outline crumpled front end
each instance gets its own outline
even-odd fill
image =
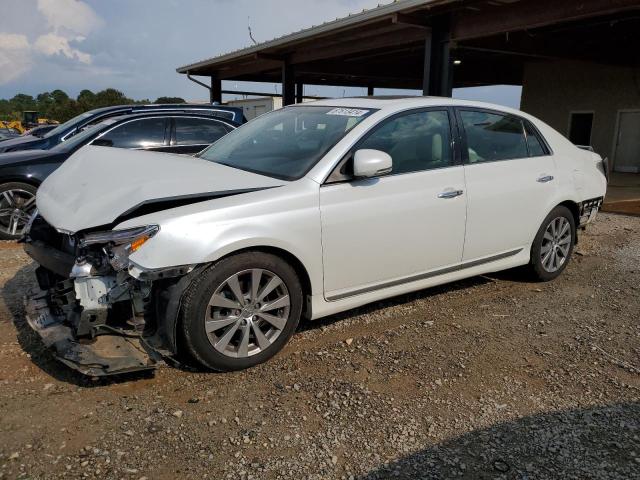
[[[23,241],[25,250],[40,266],[36,269],[37,286],[27,296],[25,308],[28,322],[61,362],[87,375],[98,376],[153,369],[175,353],[175,326],[185,278],[193,268],[181,267],[158,271],[146,271],[128,261],[128,255],[154,235],[157,230],[154,226],[118,231],[83,233],[75,235],[59,232],[40,217],[36,217]]]

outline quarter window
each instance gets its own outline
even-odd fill
[[[230,131],[225,125],[217,121],[213,120],[194,118],[178,118],[175,118],[175,137],[177,145],[205,145],[213,143]]]
[[[480,111],[471,111],[461,110],[460,113],[466,136],[469,164],[501,160],[524,158],[528,157],[527,144],[522,121],[518,118],[512,116]]]
[[[525,125],[527,140],[527,144],[530,157],[543,156],[548,154],[547,150],[541,142],[540,138],[538,136],[531,125],[525,121]]]
[[[111,140],[113,147],[124,148],[142,148],[160,146],[164,144],[165,130],[165,118],[150,118],[131,121],[117,127],[100,138],[103,140]]]
[[[412,172],[444,167],[451,165],[452,161],[449,117],[447,111],[424,111],[398,116],[388,121],[378,128],[358,145],[357,149],[376,149],[386,152],[392,157],[393,163],[392,174]]]

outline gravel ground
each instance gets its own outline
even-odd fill
[[[233,479],[332,479],[435,478],[498,479],[640,479],[640,218],[603,214],[582,236],[571,264],[559,279],[547,284],[529,283],[513,272],[484,276],[382,302],[303,326],[283,352],[270,362],[245,372],[219,374],[164,368],[150,374],[95,381],[78,376],[54,360],[24,324],[20,304],[33,268],[17,245],[0,243],[0,478]]]

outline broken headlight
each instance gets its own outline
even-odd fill
[[[92,245],[104,245],[103,249],[109,258],[109,261],[113,268],[118,271],[127,267],[130,254],[136,251],[159,231],[159,225],[150,225],[128,229],[89,233],[80,238],[79,245],[82,249]]]

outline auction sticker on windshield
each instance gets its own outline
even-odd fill
[[[360,109],[346,108],[335,108],[327,112],[327,115],[335,115],[355,117],[360,117],[368,113],[369,110]]]

